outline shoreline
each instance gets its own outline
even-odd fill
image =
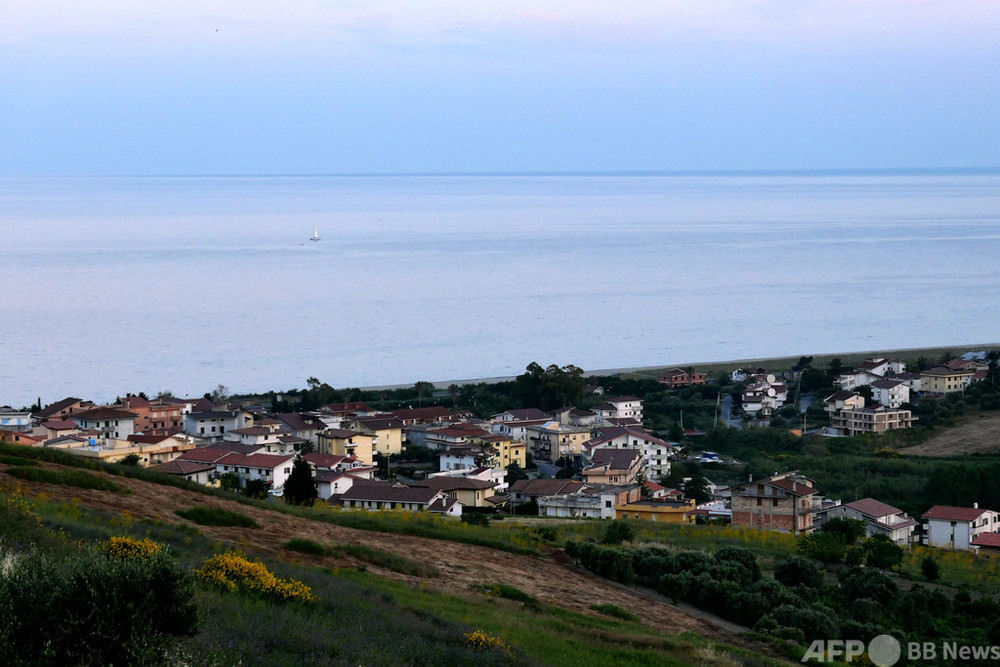
[[[786,362],[789,367],[793,365],[803,356],[813,356],[813,364],[824,364],[834,358],[841,358],[847,366],[872,356],[938,356],[948,352],[963,354],[968,351],[1000,349],[1000,343],[975,343],[958,345],[878,350],[802,354],[788,356],[751,358],[720,361],[685,362],[646,366],[638,366],[604,369],[584,370],[583,377],[635,375],[642,377],[655,377],[658,372],[666,369],[692,367],[699,371],[717,372],[725,370],[731,371],[742,366],[751,364],[765,368],[776,367],[781,370]],[[517,375],[455,380],[432,381],[435,389],[445,389],[453,384],[458,386],[484,384],[492,384],[516,380]],[[398,384],[358,387],[363,391],[388,391],[412,387],[414,384]]]

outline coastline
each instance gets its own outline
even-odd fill
[[[813,356],[813,364],[824,365],[834,358],[839,358],[847,365],[853,365],[870,356],[904,356],[908,357],[923,356],[934,358],[949,352],[957,354],[973,351],[1000,349],[1000,343],[982,343],[960,344],[947,346],[840,352],[808,353],[791,356],[737,359],[722,361],[683,362],[649,366],[638,366],[604,369],[584,370],[584,377],[615,376],[634,376],[638,378],[655,378],[660,371],[672,368],[685,368],[692,367],[701,372],[716,373],[723,371],[728,372],[745,365],[753,365],[770,369],[783,369],[793,366],[801,356]],[[465,385],[492,384],[514,380],[517,376],[497,376],[493,377],[435,381],[431,382],[436,389],[446,389],[452,384],[461,386]],[[412,387],[411,383],[359,387],[365,391],[387,391]]]

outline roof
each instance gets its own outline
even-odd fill
[[[344,403],[332,403],[322,407],[322,409],[334,412],[372,412],[373,410],[367,403],[361,402],[346,402]]]
[[[969,375],[973,375],[974,371],[967,369],[952,369],[944,365],[938,366],[920,372],[922,376],[946,376]]]
[[[134,413],[112,408],[100,407],[68,415],[70,419],[95,420],[109,420],[114,419],[118,420],[135,419],[136,415]]]
[[[872,388],[885,389],[890,389],[904,384],[903,380],[895,379],[882,379],[871,383]]]
[[[297,413],[283,413],[276,415],[277,420],[295,431],[317,430],[323,428],[323,424],[318,424],[308,421],[301,415]]]
[[[81,401],[81,399],[73,397],[68,397],[50,405],[35,413],[35,418],[44,419],[55,414]]]
[[[784,479],[776,480],[769,482],[774,486],[782,489],[794,495],[805,496],[817,493],[816,489],[800,482],[799,482],[786,478]]]
[[[829,396],[825,399],[824,398],[825,402],[836,401],[843,401],[855,396],[858,396],[857,392],[849,391],[845,390],[841,390],[834,393]]]
[[[337,439],[348,439],[357,436],[361,436],[370,438],[373,436],[357,431],[334,428],[328,428],[320,433],[325,437]]]
[[[262,449],[264,445],[247,445],[236,442],[223,440],[217,442],[212,445],[215,448],[224,450],[230,453],[237,453],[243,455],[249,455]]]
[[[242,435],[268,435],[280,433],[265,426],[253,426],[244,428],[232,429],[228,432],[233,434]]]
[[[350,489],[336,497],[342,500],[362,500],[419,503],[428,504],[442,493],[439,489],[423,487],[409,487],[399,486],[388,483],[371,483],[367,484],[353,484]]]
[[[186,475],[202,472],[215,471],[215,466],[210,464],[179,460],[175,460],[166,463],[149,467],[150,470],[167,474],[178,475]]]
[[[494,417],[505,414],[511,416],[516,420],[544,420],[549,419],[551,415],[537,408],[525,408],[521,409],[517,409],[507,410],[496,415]]]
[[[273,469],[293,459],[293,455],[254,454],[247,456],[235,453],[231,453],[216,462],[225,465],[229,465],[258,468],[266,468]]]
[[[510,490],[518,492],[524,495],[535,496],[539,496],[554,495],[566,493],[575,493],[581,490],[585,486],[583,482],[574,480],[552,479],[535,479],[533,480],[519,480],[515,482],[510,486]]]
[[[230,411],[211,410],[209,411],[194,412],[188,413],[187,417],[197,420],[218,419],[234,419],[234,414]]]
[[[491,481],[481,480],[458,476],[442,476],[440,477],[432,477],[413,483],[412,486],[432,488],[446,491],[459,490],[481,490],[494,488],[495,483]]]
[[[430,406],[428,407],[401,409],[391,411],[390,414],[402,420],[409,420],[432,419],[451,417],[453,416],[452,411],[442,406]]]
[[[58,430],[77,429],[79,425],[70,420],[62,419],[60,420],[52,420],[44,422],[41,426],[54,430]]]
[[[607,465],[612,470],[629,470],[634,466],[637,460],[642,460],[642,455],[639,451],[631,449],[599,449],[594,451],[593,458],[593,464],[586,469],[589,470]]]
[[[127,439],[128,441],[143,444],[158,444],[166,440],[173,438],[175,434],[130,434]]]
[[[337,455],[314,453],[308,453],[301,458],[318,468],[333,468],[345,462],[356,461],[355,457],[350,457],[341,455]]]
[[[374,431],[392,429],[402,429],[404,426],[403,422],[394,416],[372,416],[368,417],[356,417],[351,421],[362,426],[367,429]]]
[[[932,507],[921,516],[925,519],[932,519],[954,521],[971,522],[977,519],[988,510],[976,508],[957,507],[936,505]]]
[[[991,548],[1000,548],[1000,533],[981,533],[972,540],[971,544],[975,546]]]
[[[902,514],[902,510],[891,506],[871,498],[866,498],[845,504],[847,506],[859,512],[864,515],[877,518],[898,514]]]
[[[224,457],[232,453],[228,450],[214,447],[198,447],[182,454],[178,459],[195,462],[206,463],[214,463]]]
[[[467,425],[457,425],[438,428],[428,431],[428,435],[438,435],[456,437],[480,437],[490,435],[487,431],[477,426]]]

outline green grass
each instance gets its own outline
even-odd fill
[[[535,609],[540,609],[541,605],[538,599],[513,586],[500,583],[475,585],[473,589],[481,592],[487,595],[524,603],[524,606]]]
[[[195,523],[208,526],[227,526],[257,528],[259,526],[255,520],[242,514],[214,507],[200,506],[184,510],[176,510],[175,514]]]
[[[617,605],[608,603],[592,604],[588,607],[606,616],[632,622],[640,622],[641,618]]]
[[[376,566],[412,576],[427,578],[440,577],[440,570],[431,564],[408,558],[392,552],[357,544],[341,544],[334,547],[333,552],[337,554],[346,554]]]
[[[38,466],[39,464],[37,461],[17,456],[3,455],[0,458],[0,463],[11,466]]]
[[[282,545],[284,549],[309,555],[326,556],[332,554],[332,550],[319,543],[309,539],[303,538],[291,538]]]
[[[130,490],[115,483],[92,474],[79,470],[53,470],[44,468],[28,466],[11,467],[6,470],[8,474],[16,478],[33,482],[46,483],[112,492],[119,494],[130,494]]]

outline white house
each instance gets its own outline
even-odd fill
[[[755,416],[759,414],[768,419],[773,411],[783,406],[787,400],[787,386],[785,382],[779,379],[773,374],[754,376],[751,383],[745,387],[742,397],[742,407],[745,412]]]
[[[136,414],[112,408],[99,407],[88,410],[71,414],[68,418],[77,423],[79,430],[94,430],[99,431],[104,439],[126,440],[135,433],[135,422]]]
[[[928,546],[951,548],[958,550],[969,550],[972,542],[979,534],[1000,532],[1000,513],[990,510],[980,509],[975,502],[972,508],[945,506],[933,506],[923,516]]]
[[[603,403],[595,407],[592,411],[600,417],[605,418],[632,418],[641,421],[643,417],[643,406],[642,399],[630,396],[609,398]]]
[[[874,381],[870,386],[872,390],[872,399],[882,405],[889,408],[898,408],[904,403],[909,402],[910,396],[910,388],[904,381],[894,378],[887,378]]]
[[[659,479],[670,474],[670,462],[668,457],[673,453],[674,447],[669,443],[639,428],[608,427],[594,430],[594,436],[585,445],[585,451],[591,459],[594,451],[604,448],[609,449],[632,449],[640,452],[646,461],[649,479]]]
[[[882,534],[903,547],[911,543],[914,529],[919,523],[901,510],[871,498],[860,500],[830,508],[817,513],[814,519],[814,524],[817,528],[827,521],[837,518],[843,518],[864,521],[866,526],[866,536],[871,537]]]
[[[273,490],[281,489],[292,470],[294,457],[288,455],[254,454],[247,456],[236,453],[231,453],[215,461],[217,475],[232,473],[239,477],[241,486],[252,480],[261,480]]]
[[[221,440],[227,431],[245,428],[252,425],[252,416],[240,410],[232,411],[212,410],[214,411],[191,412],[184,416],[184,432],[191,435],[215,441]]]

